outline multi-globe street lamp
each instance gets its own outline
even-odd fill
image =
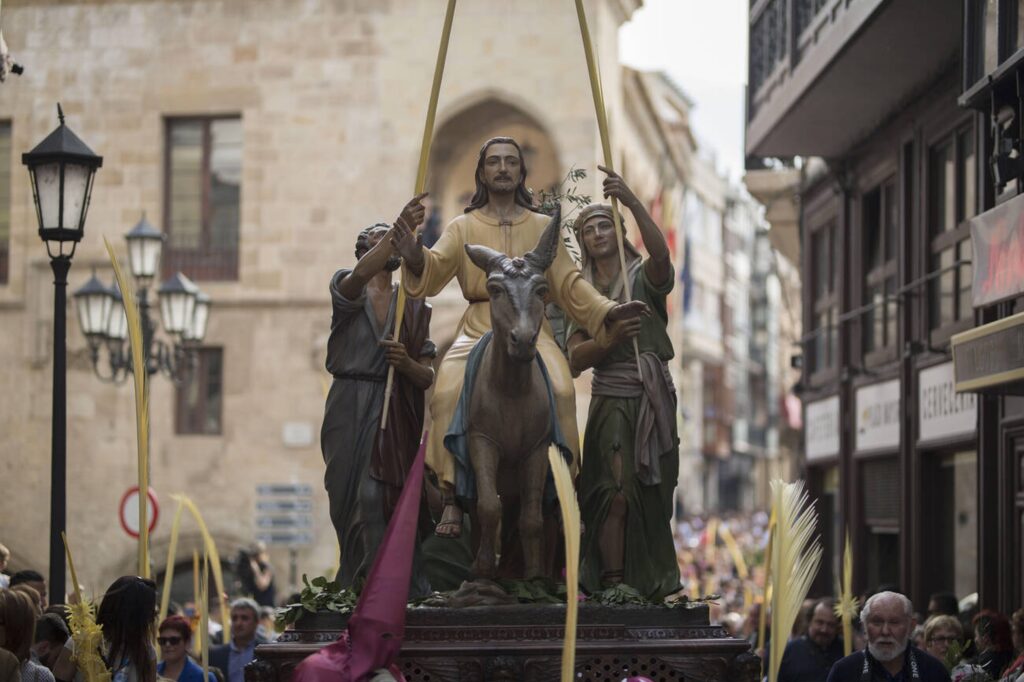
[[[55,603],[63,602],[65,593],[65,561],[62,537],[66,524],[66,300],[67,276],[77,243],[82,239],[95,173],[102,165],[102,157],[97,155],[65,125],[63,113],[58,103],[59,126],[33,149],[22,155],[22,162],[28,169],[40,236],[46,245],[55,280],[54,312],[52,424],[49,572],[49,591]]]
[[[169,340],[165,341],[156,337],[156,323],[151,313],[151,305],[148,293],[157,271],[165,235],[151,225],[144,216],[124,237],[128,243],[129,267],[136,284],[147,374],[163,373],[179,385],[190,378],[196,362],[196,349],[205,336],[211,299],[182,273],[178,272],[162,283],[157,292],[163,329]],[[74,293],[81,328],[88,341],[94,371],[101,380],[119,383],[127,378],[132,368],[126,318],[116,281],[107,287],[94,272],[88,281]],[[101,350],[106,347],[106,363],[101,361]]]

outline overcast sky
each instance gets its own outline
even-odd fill
[[[620,58],[623,63],[638,69],[665,71],[695,102],[691,121],[702,153],[715,155],[719,168],[735,180],[740,178],[743,168],[743,96],[746,79],[748,15],[749,0],[644,0],[644,5],[620,31]]]

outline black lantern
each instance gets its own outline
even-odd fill
[[[73,294],[77,309],[80,327],[91,345],[96,345],[106,337],[114,300],[114,294],[96,277],[95,270],[89,280]]]
[[[58,103],[59,126],[31,151],[22,155],[23,164],[28,167],[39,228],[39,234],[46,243],[51,256],[73,255],[74,244],[82,239],[95,171],[102,166],[102,157],[98,156],[73,132],[65,125],[63,113]],[[72,242],[70,253],[64,255],[63,242]],[[50,251],[52,243],[57,243],[57,255]]]
[[[155,276],[165,235],[148,222],[144,213],[140,220],[125,236],[128,245],[129,263],[132,274],[143,286]]]

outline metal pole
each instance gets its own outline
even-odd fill
[[[48,593],[50,604],[62,604],[65,599],[65,556],[62,535],[66,528],[66,300],[67,276],[71,263],[70,255],[51,257],[51,267],[55,276],[54,319],[52,418],[51,486],[49,577]]]

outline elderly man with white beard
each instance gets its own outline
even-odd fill
[[[826,682],[950,682],[950,677],[943,664],[928,654],[910,644],[909,640],[915,624],[912,605],[909,599],[901,594],[893,592],[880,592],[867,600],[861,612],[861,619],[868,644],[866,650],[855,652],[834,664]]]

